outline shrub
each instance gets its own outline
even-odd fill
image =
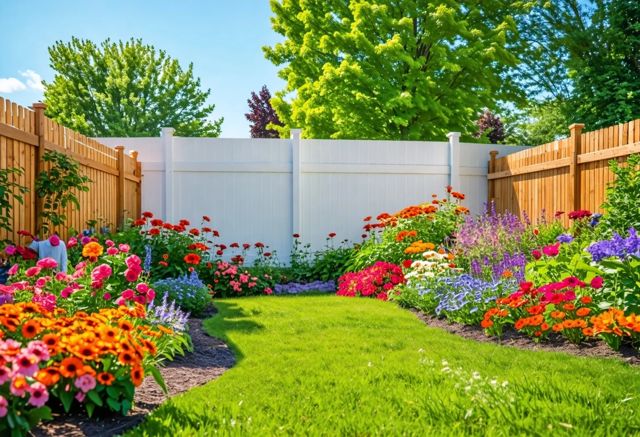
[[[245,296],[263,294],[272,294],[274,284],[272,276],[267,273],[253,274],[251,270],[240,265],[233,264],[223,261],[216,261],[218,262],[208,264],[201,274],[202,279],[211,286],[212,294],[216,297]],[[256,271],[264,271],[263,267],[254,269]]]
[[[417,249],[409,253],[405,250],[413,243],[444,245],[448,244],[451,236],[464,215],[468,213],[468,209],[460,205],[465,195],[453,191],[448,187],[448,196],[444,199],[435,199],[430,203],[410,206],[392,215],[384,213],[377,216],[378,223],[368,223],[364,225],[365,232],[371,232],[370,236],[361,247],[356,250],[348,266],[348,271],[358,271],[379,261],[384,261],[399,264],[406,259],[419,259],[420,254],[427,249]],[[367,217],[364,222],[369,222],[372,217]]]
[[[404,279],[401,267],[391,263],[379,261],[372,266],[358,272],[352,272],[346,273],[339,278],[337,295],[351,297],[359,296],[366,297],[373,297],[383,300],[388,300],[388,294],[398,285],[404,282]]]
[[[177,278],[167,278],[154,283],[154,288],[156,292],[156,304],[162,301],[166,304],[166,300],[173,301],[181,309],[197,316],[202,314],[209,304],[211,299],[210,290],[198,276],[197,272],[193,271],[188,275],[184,275]]]
[[[599,229],[603,236],[610,237],[614,232],[620,234],[625,232],[630,228],[640,229],[640,205],[638,201],[640,198],[640,154],[629,155],[625,165],[613,160],[609,162],[610,169],[615,176],[614,182],[608,186],[606,194],[606,200],[602,207],[606,210],[607,214],[602,218],[602,224]]]

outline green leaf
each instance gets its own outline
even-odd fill
[[[107,399],[107,403],[112,411],[119,411],[121,407],[121,403],[117,401],[110,397],[108,398]]]
[[[98,393],[93,390],[92,390],[87,393],[87,397],[94,403],[99,406],[104,406],[103,401]]]
[[[156,382],[161,388],[164,394],[167,395],[168,393],[168,389],[164,380],[160,372],[157,367],[153,366],[148,366],[145,370],[149,372],[153,377]]]

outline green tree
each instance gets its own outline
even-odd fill
[[[568,128],[572,122],[571,105],[565,100],[558,98],[539,103],[534,101],[530,103],[524,109],[512,111],[505,118],[505,124],[507,127],[507,134],[505,142],[511,144],[531,146],[535,146],[548,143],[560,138],[567,137],[569,133]]]
[[[595,129],[640,118],[640,2],[636,0],[612,0],[602,5],[594,14],[591,36],[593,41],[581,61],[571,73],[575,83],[574,96],[577,108],[577,117],[591,129]]]
[[[162,127],[174,127],[178,136],[219,136],[223,119],[213,121],[208,120],[215,107],[206,103],[211,91],[201,90],[200,79],[193,76],[193,63],[185,70],[163,50],[157,50],[138,39],[115,43],[108,39],[98,46],[89,40],[82,40],[74,37],[69,43],[59,41],[49,48],[50,64],[56,73],[51,83],[45,83],[45,101],[48,105],[47,115],[62,124],[89,136],[157,136]]]
[[[447,131],[459,130],[470,135],[474,132],[477,113],[486,107],[494,107],[497,101],[517,99],[514,88],[505,73],[517,63],[517,58],[509,49],[517,36],[514,16],[526,11],[526,3],[516,1],[490,0],[485,1],[345,0],[304,1],[299,0],[271,0],[273,29],[286,38],[283,42],[264,48],[267,59],[282,68],[278,74],[287,81],[287,86],[272,99],[272,103],[284,125],[280,130],[282,136],[292,127],[303,127],[305,137],[320,138],[418,139],[441,139]]]

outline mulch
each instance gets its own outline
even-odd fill
[[[203,329],[203,319],[192,318],[189,322],[190,332],[193,344],[193,352],[178,357],[160,369],[168,389],[169,397],[177,395],[197,386],[202,385],[218,377],[235,364],[235,358],[227,345],[220,340],[209,336]],[[88,436],[97,437],[118,435],[141,423],[150,412],[162,404],[167,398],[153,378],[149,375],[135,392],[134,406],[127,416],[111,415],[89,419],[85,414],[78,413],[74,414],[54,413],[54,419],[41,425],[31,432],[36,436]]]
[[[545,342],[537,343],[523,334],[511,329],[505,329],[502,339],[486,335],[480,326],[470,326],[452,322],[426,314],[412,308],[413,313],[428,326],[439,328],[464,338],[481,342],[497,344],[528,350],[538,350],[562,352],[578,356],[589,357],[616,358],[632,365],[640,365],[640,356],[634,348],[627,344],[623,344],[620,350],[616,351],[610,348],[602,341],[592,340],[576,345],[570,342],[560,335],[553,335]]]

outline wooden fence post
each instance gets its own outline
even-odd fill
[[[136,219],[141,216],[142,212],[141,206],[142,180],[141,164],[138,160],[139,151],[131,151],[130,156],[135,162],[135,166],[134,175],[139,178],[140,178],[138,182],[136,182],[136,211],[132,213],[132,218]]]
[[[579,123],[575,123],[569,126],[570,133],[569,144],[570,161],[569,170],[568,205],[571,211],[579,210],[581,206],[580,191],[580,173],[578,163],[578,157],[581,151],[581,134],[584,124]]]
[[[488,199],[489,207],[492,202],[495,201],[495,179],[488,179]],[[499,152],[494,150],[489,152],[490,154],[490,160],[488,164],[488,174],[494,173],[496,164],[496,157]]]
[[[124,146],[116,146],[115,149],[117,152],[117,162],[118,174],[116,198],[117,228],[122,229],[124,225],[124,207],[125,185],[125,163]]]
[[[43,159],[45,152],[45,137],[46,127],[44,111],[46,110],[46,103],[38,102],[31,105],[35,113],[35,132],[38,137],[38,142],[35,155],[35,177],[36,179],[44,169],[44,163]],[[38,235],[42,226],[42,219],[41,214],[43,210],[43,201],[44,199],[37,195],[37,193],[34,186],[34,191],[35,203],[34,207],[35,221],[35,229],[32,229],[34,235]],[[45,238],[45,236],[41,236],[40,237]]]

